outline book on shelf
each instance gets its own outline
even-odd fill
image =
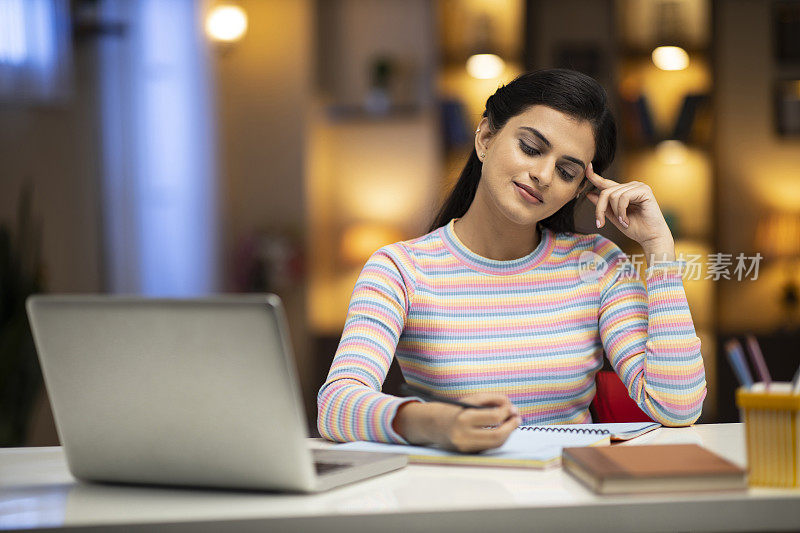
[[[682,106],[672,134],[672,139],[678,140],[684,142],[690,142],[692,139],[692,131],[698,111],[705,103],[708,99],[708,95],[700,93],[692,93],[686,95],[683,100]]]
[[[705,142],[705,135],[695,127],[702,118],[702,114],[708,106],[709,95],[705,93],[690,93],[685,95],[671,131],[664,131],[656,123],[649,99],[644,93],[632,99],[626,98],[622,99],[621,118],[621,124],[624,133],[629,142],[636,146],[653,146],[660,141],[666,139],[676,140],[686,143]]]

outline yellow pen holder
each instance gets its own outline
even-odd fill
[[[763,383],[755,383],[751,389],[739,388],[736,392],[736,403],[745,426],[747,458],[749,471],[749,482],[750,486],[796,487],[800,486],[800,410],[800,394],[792,392],[790,383],[774,383],[766,390]]]

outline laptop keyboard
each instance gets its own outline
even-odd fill
[[[314,466],[315,464],[316,472],[319,475],[350,466],[350,464],[346,463],[333,463],[327,462],[315,461]]]

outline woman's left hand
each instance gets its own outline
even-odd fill
[[[586,177],[601,191],[588,193],[587,196],[596,207],[596,216],[599,228],[605,224],[607,217],[623,234],[641,244],[668,241],[672,241],[672,235],[650,187],[643,183],[636,181],[621,183],[606,179],[594,173],[591,162],[586,171]]]

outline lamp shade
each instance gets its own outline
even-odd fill
[[[800,215],[791,213],[772,213],[761,218],[757,227],[756,236],[756,245],[757,251],[762,253],[765,257],[778,258],[791,258],[800,256]]]
[[[355,265],[364,264],[373,252],[386,245],[402,240],[402,233],[396,228],[382,224],[365,222],[352,225],[345,230],[341,239],[340,248],[341,257],[347,265]]]

